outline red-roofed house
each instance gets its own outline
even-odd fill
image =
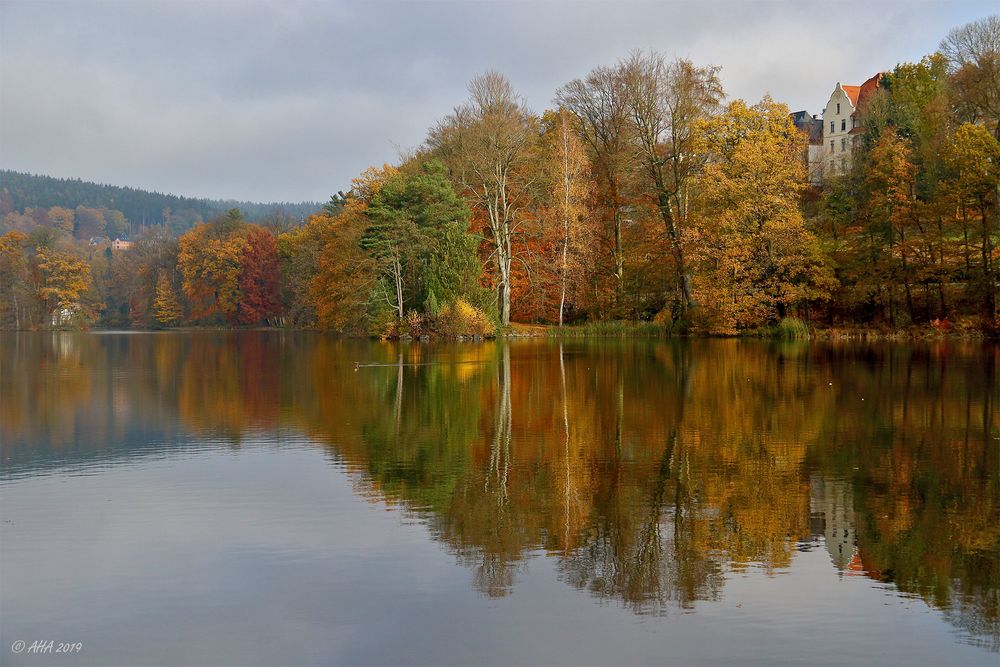
[[[878,73],[859,86],[838,84],[830,98],[823,115],[824,176],[833,176],[843,174],[849,171],[856,139],[862,130],[859,111],[869,96],[877,90],[881,82],[882,74]]]

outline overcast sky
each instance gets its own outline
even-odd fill
[[[718,65],[729,96],[755,100],[768,93],[792,108],[820,112],[837,81],[858,84],[875,72],[932,52],[948,29],[997,11],[996,1],[812,2],[672,2],[543,0],[294,2],[180,2],[0,1],[0,167],[147,188],[184,195],[264,201],[325,200],[368,165],[395,161],[399,150],[419,146],[428,127],[464,99],[467,80],[490,67],[506,74],[536,112],[548,107],[557,87],[601,64],[610,64],[637,47]]]

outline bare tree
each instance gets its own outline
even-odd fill
[[[624,87],[628,112],[633,126],[633,138],[639,158],[640,171],[646,180],[664,223],[667,237],[676,266],[679,314],[684,316],[692,304],[690,277],[685,261],[684,232],[688,224],[691,190],[695,177],[703,162],[692,146],[696,124],[716,112],[724,95],[716,66],[697,67],[688,60],[667,61],[662,54],[635,52],[617,68]]]
[[[519,196],[527,190],[531,178],[527,166],[534,152],[536,137],[531,128],[529,112],[506,78],[497,72],[490,71],[473,79],[468,86],[470,99],[431,130],[427,143],[429,148],[448,165],[453,179],[465,194],[486,215],[488,235],[497,272],[497,303],[502,325],[509,325],[511,308],[511,265],[515,257],[514,238],[521,223]]]
[[[615,279],[617,315],[621,315],[624,298],[624,257],[622,231],[627,174],[634,155],[631,128],[622,79],[615,68],[599,67],[590,72],[585,79],[572,81],[557,91],[556,103],[574,114],[581,138],[587,146],[598,182],[605,223],[611,225],[613,237],[613,274]]]
[[[585,273],[588,259],[593,257],[592,244],[593,239],[592,222],[587,206],[591,191],[590,170],[585,147],[574,131],[571,112],[562,107],[558,112],[545,115],[551,122],[554,118],[554,126],[545,135],[543,140],[546,156],[542,167],[549,172],[550,189],[547,202],[553,214],[553,231],[558,230],[558,270],[560,286],[559,309],[559,327],[564,323],[567,303],[572,285],[579,282],[581,274]]]
[[[948,61],[958,105],[973,122],[983,122],[1000,140],[1000,16],[996,14],[951,30],[941,43],[939,49]]]

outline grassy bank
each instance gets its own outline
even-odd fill
[[[666,337],[670,334],[664,326],[651,322],[615,321],[604,321],[562,326],[512,323],[510,329],[506,334],[509,337],[538,337],[561,338],[592,337]]]
[[[786,318],[774,325],[753,330],[746,330],[735,336],[724,337],[762,338],[780,340],[803,340],[914,341],[948,339],[963,339],[978,340],[990,338],[981,331],[972,327],[950,328],[935,327],[927,324],[898,329],[870,327],[816,327],[796,318]],[[512,323],[504,336],[513,338],[526,337],[567,338],[600,337],[631,337],[664,338],[683,335],[698,337],[720,337],[710,334],[686,332],[682,334],[657,323],[641,321],[604,321],[562,326]]]

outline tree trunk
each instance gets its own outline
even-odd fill
[[[616,309],[619,316],[623,313],[624,305],[624,256],[622,242],[622,224],[620,208],[616,201],[613,217],[614,235],[614,253],[616,288]]]
[[[992,269],[990,241],[990,237],[988,225],[988,212],[987,204],[984,200],[981,204],[981,213],[982,235],[981,249],[983,264],[983,273],[985,293],[985,313],[990,320],[994,319],[996,315],[995,286]]]
[[[564,197],[563,208],[562,268],[561,273],[561,290],[558,325],[562,328],[564,321],[564,312],[568,266],[568,250],[570,231],[570,194],[568,129],[564,117],[563,120],[563,193]]]
[[[687,274],[682,246],[678,231],[670,207],[668,196],[663,182],[662,175],[658,174],[655,179],[658,192],[658,208],[664,222],[673,257],[675,262],[677,274],[677,285],[680,296],[680,316],[686,315],[691,305],[691,299],[690,276]]]
[[[404,317],[403,288],[402,284],[401,269],[400,263],[397,256],[393,261],[393,263],[397,309],[397,316],[401,322]]]
[[[562,327],[564,323],[564,311],[567,287],[567,266],[568,244],[568,237],[564,237],[562,253],[562,265],[561,290],[558,326]]]

